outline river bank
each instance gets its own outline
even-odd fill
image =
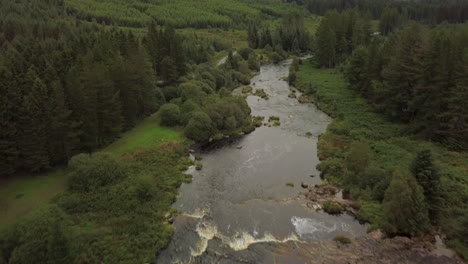
[[[440,224],[442,234],[446,234],[446,241],[449,246],[457,250],[459,254],[468,256],[466,249],[457,236],[463,226],[453,208],[463,208],[462,197],[466,197],[467,186],[459,183],[465,181],[466,169],[464,162],[467,158],[466,153],[452,152],[434,143],[422,140],[409,134],[406,124],[392,122],[379,114],[362,98],[349,89],[340,72],[334,69],[317,69],[311,61],[305,61],[297,73],[297,81],[299,89],[307,93],[309,99],[315,103],[318,107],[335,118],[328,128],[326,133],[321,135],[318,145],[318,152],[321,162],[319,166],[323,176],[332,184],[348,189],[355,203],[359,205],[359,210],[356,212],[359,218],[372,223],[372,230],[384,226],[385,219],[380,201],[373,198],[374,189],[353,186],[343,180],[343,170],[345,166],[345,158],[352,142],[357,140],[365,142],[369,145],[374,154],[371,160],[371,165],[385,171],[394,168],[409,168],[412,161],[417,153],[423,149],[430,149],[442,176],[443,189],[446,190],[446,203],[454,207],[445,207]]]

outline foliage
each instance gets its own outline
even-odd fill
[[[347,237],[340,235],[338,235],[334,237],[333,240],[333,241],[340,242],[342,244],[349,244],[351,243],[351,239]]]
[[[423,189],[424,196],[429,210],[429,217],[432,223],[437,223],[439,218],[439,213],[441,209],[442,203],[441,184],[440,175],[437,168],[436,168],[433,160],[432,155],[430,150],[424,150],[419,152],[413,162],[411,170],[416,179]]]
[[[276,63],[280,61],[278,58],[285,58],[281,55],[284,51],[293,52],[308,52],[311,48],[311,40],[312,38],[310,34],[307,30],[304,23],[304,16],[299,13],[291,13],[285,16],[272,34],[268,25],[260,29],[260,25],[253,23],[248,26],[247,39],[250,47],[254,49],[261,49],[269,47],[275,47],[275,52],[270,55],[271,59]]]
[[[412,235],[417,235],[421,234],[427,230],[429,221],[427,210],[427,205],[424,199],[423,190],[414,177],[407,171],[397,169],[393,174],[390,184],[385,194],[383,205],[384,210],[388,223],[388,227],[390,231]]]
[[[454,230],[454,226],[461,226],[464,218],[463,211],[467,209],[465,201],[468,197],[468,189],[466,183],[466,153],[451,151],[437,144],[409,135],[411,130],[409,125],[391,121],[382,114],[376,113],[375,108],[370,104],[355,90],[347,84],[341,73],[333,69],[320,69],[309,60],[302,64],[297,74],[297,88],[313,97],[319,108],[335,118],[328,128],[327,132],[320,136],[318,146],[318,152],[321,162],[318,166],[325,178],[350,190],[353,196],[360,200],[361,207],[358,213],[360,219],[371,222],[372,229],[381,228],[385,225],[386,217],[383,212],[381,201],[391,179],[390,172],[397,168],[410,168],[414,158],[421,150],[430,149],[433,155],[434,162],[439,170],[442,194],[444,201],[444,205],[441,209],[440,226],[458,252],[462,252],[466,246],[462,241],[461,232]],[[369,166],[357,183],[351,183],[345,180],[347,175],[344,169],[344,161],[350,145],[354,141],[363,141],[367,143],[373,152]]]
[[[187,137],[196,141],[206,141],[212,136],[213,130],[212,120],[210,118],[206,113],[202,112],[197,112],[192,115],[192,117],[185,128],[184,132]]]
[[[374,18],[379,19],[389,7],[398,10],[398,14],[403,16],[408,19],[418,20],[433,24],[440,23],[447,21],[451,23],[462,23],[468,19],[466,10],[468,10],[468,5],[466,2],[457,0],[443,0],[421,1],[391,0],[373,0],[371,1],[365,0],[288,0],[288,2],[295,2],[298,4],[304,5],[309,11],[315,14],[321,15],[325,14],[328,10],[336,10],[340,11],[348,9],[357,9],[363,12],[370,12]]]
[[[330,214],[341,214],[344,210],[345,209],[342,205],[335,201],[329,200],[328,200],[323,203],[323,207],[324,211]]]
[[[71,241],[69,237],[68,219],[62,210],[54,205],[50,205],[39,210],[33,214],[22,220],[9,229],[3,231],[0,237],[0,253],[2,263],[25,263],[51,263],[55,264],[62,263],[70,263],[72,259],[71,252]]]
[[[336,10],[327,12],[321,22],[316,32],[315,51],[316,62],[322,67],[332,68],[341,62],[357,47],[361,45],[366,45],[370,40],[371,29],[370,22],[371,18],[367,15],[359,12],[353,9],[352,9],[338,13]]]
[[[375,105],[375,109],[394,119],[404,122],[409,123],[413,131],[427,138],[438,141],[455,150],[463,150],[467,148],[465,121],[468,116],[466,108],[462,106],[468,95],[464,90],[468,74],[466,67],[466,48],[467,31],[461,26],[441,26],[430,30],[418,24],[411,24],[387,38],[374,37],[369,46],[356,49],[350,58],[345,74],[352,88],[362,94],[371,104]]]
[[[346,157],[345,162],[346,168],[352,173],[356,175],[363,174],[368,167],[372,156],[372,151],[366,143],[361,141],[357,141],[352,143],[349,151]]]
[[[99,152],[92,154],[80,154],[75,156],[70,160],[69,165],[71,172],[69,175],[69,190],[72,192],[94,192],[104,187],[109,186],[127,176],[127,171],[123,164],[109,153]]]
[[[178,105],[170,103],[166,104],[164,104],[160,109],[161,123],[163,125],[169,126],[173,126],[179,124],[181,112]]]

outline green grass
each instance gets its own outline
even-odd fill
[[[157,114],[153,114],[153,115],[145,119],[134,128],[122,135],[121,138],[102,150],[103,151],[112,153],[118,156],[120,156],[133,151],[139,148],[152,148],[171,141],[182,141],[182,135],[173,128],[163,127],[159,125],[159,119]]]
[[[10,179],[2,180],[0,186],[0,229],[16,222],[21,217],[27,214],[32,210],[40,207],[46,203],[57,193],[63,190],[66,182],[65,169],[58,169],[52,172],[35,176],[31,176],[18,177]]]
[[[52,197],[65,189],[68,170],[65,168],[60,168],[44,174],[36,175],[30,175],[2,180],[0,183],[0,215],[0,229],[8,226],[27,214],[49,202]],[[154,114],[139,123],[136,127],[125,133],[116,141],[107,147],[103,148],[101,151],[110,152],[117,156],[121,156],[125,154],[141,148],[152,148],[157,147],[164,143],[175,141],[180,142],[183,138],[180,132],[173,129],[160,126],[157,114]]]
[[[297,74],[297,87],[311,96],[319,108],[333,117],[334,121],[329,125],[327,132],[321,135],[318,146],[319,156],[321,160],[320,169],[327,169],[326,178],[336,184],[346,184],[343,180],[344,172],[344,159],[352,142],[357,140],[366,142],[374,152],[371,165],[388,171],[397,168],[408,168],[418,152],[424,149],[431,149],[435,162],[440,170],[442,177],[442,187],[444,191],[445,203],[442,214],[441,226],[443,231],[451,237],[457,237],[456,227],[461,228],[462,219],[461,214],[462,209],[467,210],[468,190],[468,152],[451,152],[439,144],[422,139],[412,135],[407,125],[390,121],[383,115],[375,112],[371,105],[364,99],[349,88],[341,73],[335,69],[322,69],[316,68],[313,62],[309,60],[301,65],[300,70]],[[372,223],[372,228],[382,227],[384,217],[380,203],[370,199],[366,190],[361,190],[356,193],[361,204],[360,217]],[[460,248],[461,243],[457,243],[458,252],[463,252]],[[352,186],[347,187],[354,191]]]

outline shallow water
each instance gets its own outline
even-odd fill
[[[280,64],[262,66],[260,73],[251,80],[251,86],[255,89],[264,89],[271,99],[264,100],[256,96],[249,96],[247,100],[254,116],[265,116],[265,123],[270,116],[280,116],[281,125],[277,127],[262,126],[249,135],[215,144],[198,150],[203,158],[203,169],[199,171],[191,170],[194,179],[191,184],[182,184],[179,197],[173,207],[181,211],[182,215],[176,218],[174,225],[176,229],[175,234],[167,249],[158,256],[157,263],[213,263],[218,256],[222,256],[222,263],[269,263],[265,260],[272,242],[330,240],[338,234],[354,237],[365,234],[367,227],[359,224],[354,218],[346,214],[335,216],[313,211],[305,206],[305,199],[298,195],[302,190],[301,181],[310,185],[321,182],[316,166],[319,162],[317,155],[317,138],[325,129],[332,119],[311,104],[300,104],[295,98],[288,98],[291,88],[282,78],[288,75],[290,60]],[[288,182],[294,183],[294,187],[286,186]],[[306,136],[306,132],[312,132],[311,138]]]

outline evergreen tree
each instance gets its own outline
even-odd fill
[[[391,116],[399,119],[403,121],[408,122],[414,119],[417,113],[417,109],[412,103],[415,96],[416,90],[422,76],[422,63],[423,49],[422,29],[417,23],[409,26],[402,32],[400,41],[396,51],[396,55],[391,60],[389,64],[384,70],[383,74],[385,82],[386,91],[385,111]]]
[[[370,81],[367,65],[368,65],[369,57],[368,50],[361,46],[355,50],[349,60],[348,64],[346,68],[345,75],[351,87],[355,90],[359,92],[367,97],[370,85],[371,79]]]
[[[257,28],[255,24],[249,24],[247,32],[247,38],[249,47],[254,49],[259,48],[264,48],[259,46],[260,42]]]
[[[437,223],[439,219],[439,213],[442,205],[441,188],[440,175],[437,168],[435,166],[430,150],[423,150],[417,154],[417,156],[412,165],[412,172],[423,189],[423,193],[425,197],[425,200],[428,206],[428,211],[430,220],[434,223]]]
[[[380,19],[379,28],[380,32],[384,35],[387,35],[395,31],[395,30],[400,24],[400,16],[398,12],[395,8],[385,8],[382,15]]]
[[[317,29],[316,38],[315,57],[318,64],[322,67],[326,67],[330,68],[335,66],[337,60],[335,50],[336,43],[336,39],[335,35],[333,31],[327,23],[326,18],[324,19]]]
[[[21,114],[16,110],[17,106],[21,104],[21,100],[19,92],[19,87],[17,87],[15,82],[12,81],[13,77],[10,71],[5,68],[0,66],[0,146],[0,177],[3,176],[9,175],[15,172],[19,166],[19,151],[18,147],[19,141],[18,135],[19,135],[17,119]]]
[[[21,157],[23,168],[31,172],[39,172],[49,167],[49,156],[47,150],[47,127],[49,114],[48,103],[48,92],[44,83],[38,78],[36,78],[30,92],[25,96],[21,110],[21,118],[20,122],[21,136],[21,141],[19,142],[19,146],[21,153],[20,157]]]
[[[429,221],[428,217],[427,204],[425,203],[423,191],[421,187],[411,173],[404,170],[398,169],[394,171],[389,187],[385,193],[385,197],[383,203],[384,212],[387,219],[388,228],[392,232],[407,234],[414,236],[419,235],[427,230]]]

